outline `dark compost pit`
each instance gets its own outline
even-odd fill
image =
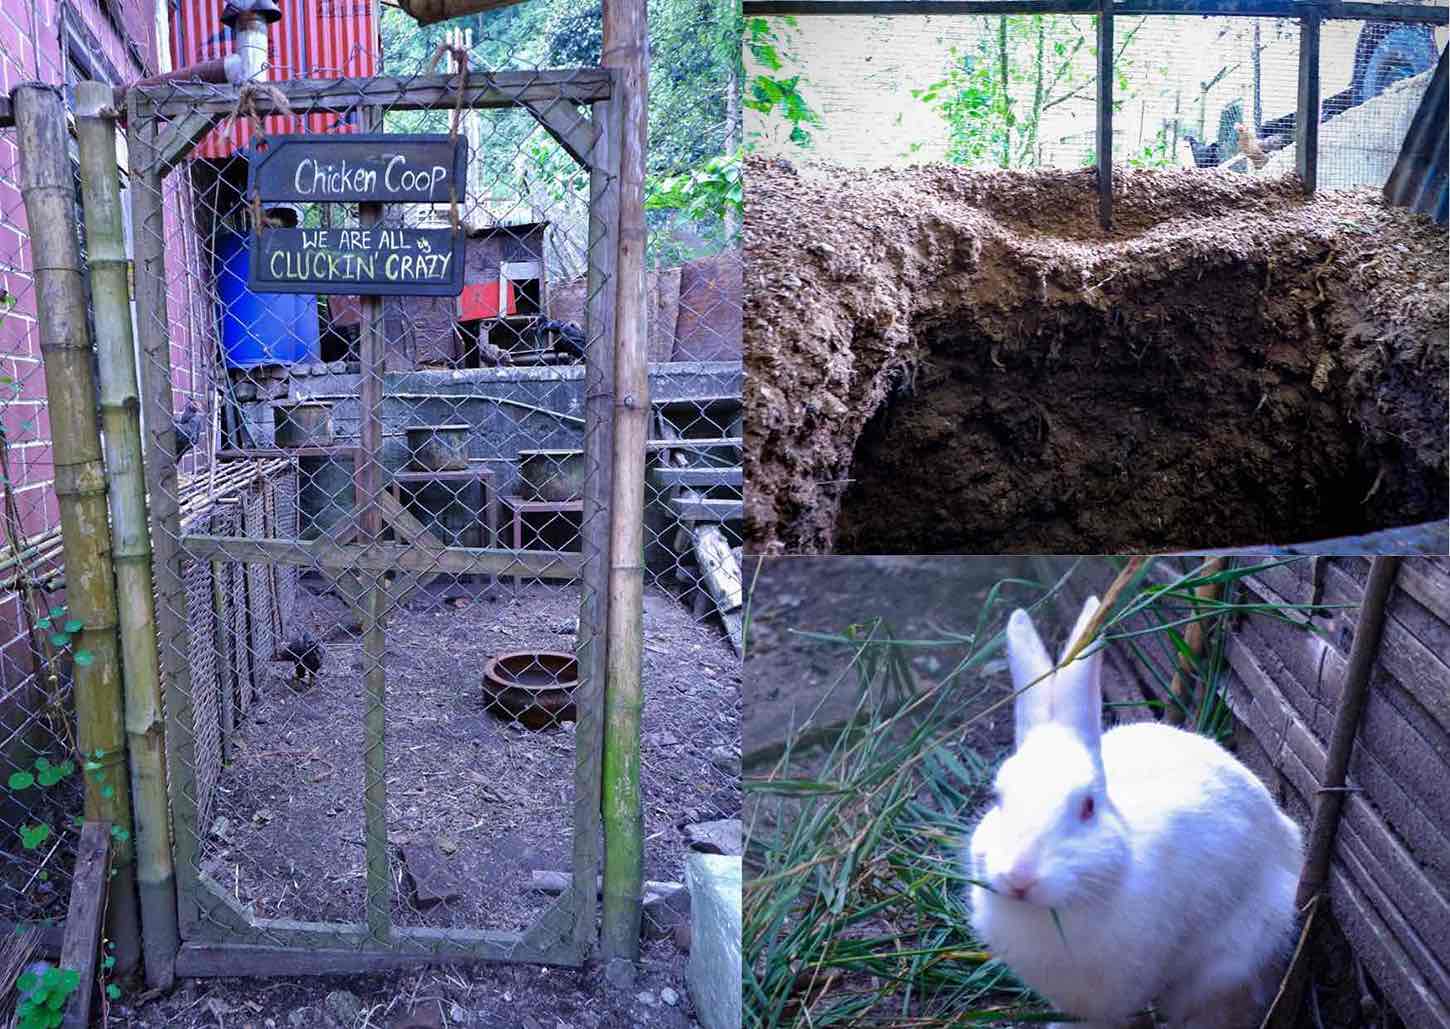
[[[1133,173],[1120,180],[1111,234],[1097,227],[1092,172],[991,173],[937,167],[851,176],[755,160],[749,165],[747,348],[747,509],[752,548],[758,552],[1102,552],[1306,541],[1434,520],[1446,516],[1447,247],[1444,229],[1360,191],[1303,200],[1297,183],[1195,173]]]

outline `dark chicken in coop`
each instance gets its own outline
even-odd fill
[[[182,414],[173,418],[175,449],[175,457],[178,461],[202,440],[204,415],[194,402],[188,401]]]
[[[305,629],[300,636],[286,643],[277,650],[272,657],[273,661],[290,661],[293,665],[293,687],[299,689],[309,687],[313,684],[322,665],[324,653],[321,643]]]

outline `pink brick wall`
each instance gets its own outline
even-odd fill
[[[0,129],[0,286],[12,300],[0,324],[0,423],[4,430],[11,491],[25,536],[31,538],[58,525],[53,459],[25,214],[19,190],[19,159],[13,129]],[[60,0],[6,0],[0,7],[0,89],[7,94],[21,81],[59,83],[80,76],[71,64],[85,63],[94,75],[125,83],[156,72],[153,0],[71,0],[63,7]],[[168,178],[166,221],[173,380],[179,409],[187,395],[206,396],[204,356],[213,330],[198,278],[199,242],[186,236],[193,232],[187,176],[184,169]],[[25,750],[13,727],[25,721],[31,665],[15,594],[0,588],[0,728],[0,775],[8,772],[7,759],[24,759]],[[10,553],[9,535],[0,531],[0,561]],[[0,581],[14,573],[0,572]]]

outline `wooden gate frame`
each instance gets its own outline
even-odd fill
[[[131,178],[135,279],[145,451],[167,722],[167,756],[181,944],[174,971],[182,976],[346,973],[468,959],[581,965],[597,939],[597,879],[601,869],[601,763],[607,648],[610,512],[614,437],[615,265],[620,234],[619,178],[625,98],[617,96],[619,72],[608,68],[469,73],[461,90],[457,74],[268,82],[266,90],[179,82],[132,86],[125,95]],[[361,536],[288,541],[181,534],[178,506],[165,267],[164,179],[217,123],[237,110],[242,89],[258,114],[285,113],[280,102],[303,112],[362,112],[366,122],[379,125],[386,110],[525,109],[590,175],[584,449],[591,472],[584,487],[581,553],[439,546],[409,530],[408,516],[392,509],[381,487],[383,336],[380,298],[364,298],[361,406],[365,409],[354,476]],[[397,591],[381,581],[386,570],[411,583],[430,573],[512,575],[581,580],[585,596],[580,619],[572,886],[525,932],[392,926],[383,745],[385,681],[382,614]],[[372,571],[371,585],[355,577],[353,598],[363,620],[366,675],[365,781],[367,924],[257,918],[197,867],[201,827],[196,826],[194,725],[186,647],[187,617],[181,558],[205,561],[259,562],[317,568],[338,579]],[[384,519],[413,539],[406,545],[380,540]]]

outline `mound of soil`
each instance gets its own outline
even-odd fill
[[[747,525],[752,552],[1102,552],[1299,542],[1445,518],[1447,508],[1447,246],[1445,229],[1365,192],[1327,193],[1306,201],[1298,182],[1189,171],[1134,172],[1118,178],[1112,231],[1097,226],[1094,171],[993,172],[931,167],[867,174],[756,159],[747,165],[746,413]]]

